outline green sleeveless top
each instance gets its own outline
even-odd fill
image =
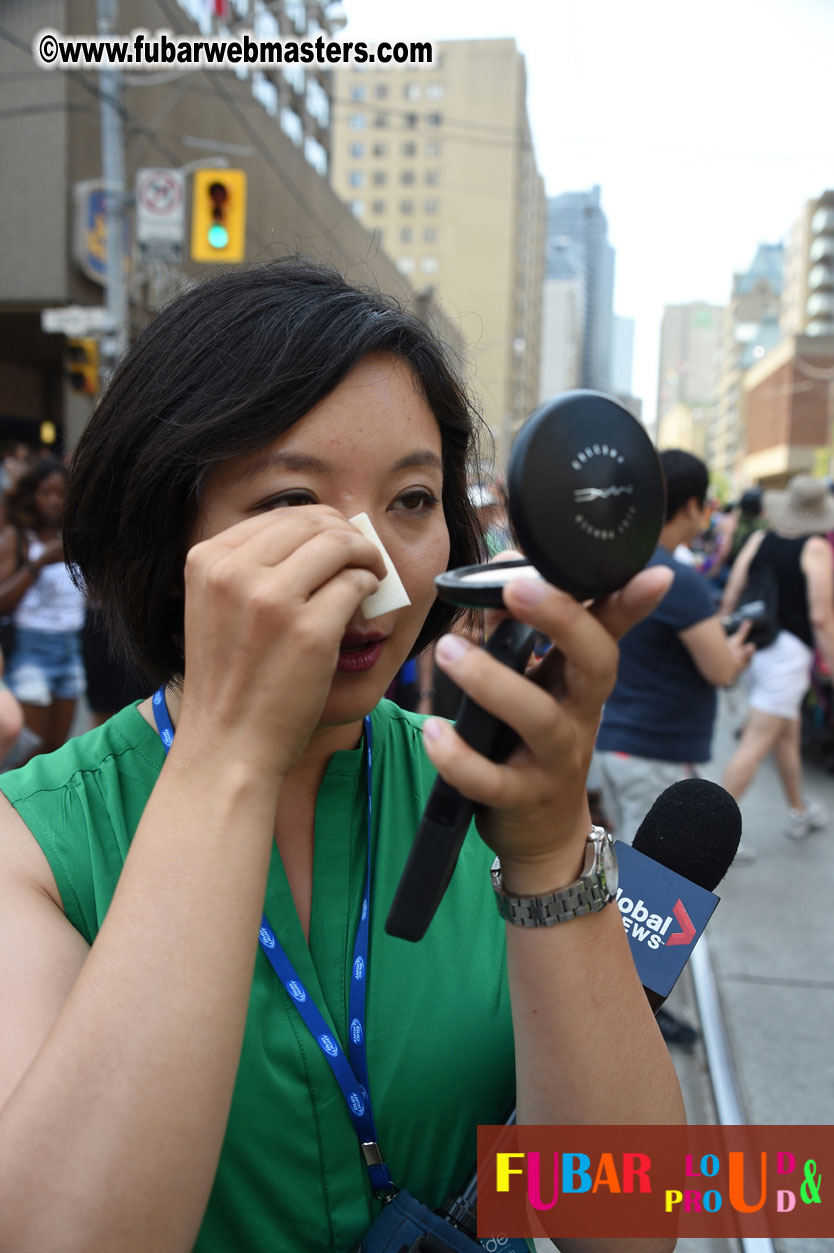
[[[422,719],[384,700],[373,712],[373,884],[367,994],[367,1047],[371,1092],[380,1144],[395,1181],[433,1208],[465,1183],[475,1165],[477,1124],[504,1122],[514,1102],[514,1065],[503,925],[495,908],[489,873],[492,854],[471,830],[448,891],[424,940],[414,944],[387,936],[383,925],[435,773],[420,743]],[[195,1249],[199,1253],[304,1253],[354,1247],[379,1211],[336,1080],[259,948],[234,1096],[215,1182]],[[159,738],[133,704],[99,728],[0,778],[0,787],[33,833],[53,870],[67,917],[88,942],[93,943],[109,904],[134,832],[164,762]],[[348,994],[353,945],[364,883],[367,831],[365,762],[362,747],[333,754],[316,805],[313,897],[309,949],[300,926],[277,849],[273,847],[264,910],[302,979],[340,1039],[346,1041]]]

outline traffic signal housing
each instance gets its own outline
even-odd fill
[[[247,174],[241,170],[203,169],[195,171],[193,185],[191,256],[193,260],[203,262],[237,262],[245,259]]]
[[[95,395],[99,386],[99,346],[96,338],[68,338],[67,343],[67,374],[72,388],[89,396]]]

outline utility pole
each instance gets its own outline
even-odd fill
[[[111,373],[117,360],[127,348],[128,296],[123,253],[126,193],[125,174],[124,133],[122,114],[122,74],[117,67],[108,66],[99,69],[101,150],[102,176],[105,197],[106,255],[106,303],[111,329],[101,339],[102,366],[105,376]],[[97,0],[97,31],[104,39],[118,36],[118,0]]]

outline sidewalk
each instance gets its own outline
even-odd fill
[[[831,905],[834,882],[834,775],[808,764],[805,768],[806,793],[827,804],[832,816],[828,827],[800,841],[785,839],[786,805],[774,766],[767,760],[741,804],[745,842],[758,854],[753,864],[733,867],[717,890],[722,900],[710,923],[707,937],[738,1075],[742,1104],[750,1123],[834,1123],[834,912]],[[707,773],[718,781],[736,742],[732,733],[738,722],[728,699],[723,697],[714,744],[714,759]]]
[[[797,842],[783,837],[787,809],[774,765],[767,761],[741,803],[745,843],[757,852],[754,863],[731,868],[716,892],[722,899],[708,926],[707,939],[733,1059],[742,1108],[749,1124],[834,1124],[834,911],[830,903],[834,878],[834,775],[806,763],[804,776],[807,793],[828,805],[832,818],[828,828]],[[692,1123],[716,1120],[704,1052],[700,1045],[692,1053],[672,1050]],[[739,692],[722,695],[714,743],[714,760],[704,773],[720,782],[723,767],[737,743],[733,733],[742,719],[745,703]],[[691,1022],[698,1022],[691,981],[686,971],[670,997],[670,1007]],[[831,1253],[833,1240],[796,1239],[774,1242],[778,1253]],[[680,1240],[677,1253],[723,1253],[736,1244],[704,1240]]]

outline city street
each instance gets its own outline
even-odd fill
[[[786,808],[774,766],[767,761],[742,802],[744,842],[758,854],[752,864],[733,867],[717,890],[721,900],[706,933],[743,1114],[749,1124],[834,1124],[834,943],[828,888],[834,874],[834,775],[808,763],[805,772],[807,794],[827,804],[833,816],[829,828],[797,842],[783,838]],[[700,1043],[691,1054],[673,1050],[691,1122],[709,1122],[715,1115],[705,1051]],[[722,697],[712,762],[706,773],[717,781],[735,744],[733,734],[745,706],[739,692]],[[670,1007],[694,1022],[698,1021],[691,974],[687,971],[670,999]],[[775,1243],[777,1253],[830,1253],[834,1240],[792,1240]],[[716,1253],[734,1247],[724,1242],[679,1241],[678,1253]]]

